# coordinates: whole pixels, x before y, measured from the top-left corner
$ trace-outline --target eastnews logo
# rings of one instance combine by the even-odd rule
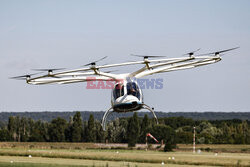
[[[87,84],[86,89],[113,89],[115,85],[115,84],[119,83],[123,83],[125,81],[123,80],[116,80],[112,79],[106,80],[98,80],[94,77],[88,77],[87,80]],[[132,78],[134,79],[130,81],[136,81],[141,89],[163,89],[163,79],[161,78],[143,79],[140,79]]]

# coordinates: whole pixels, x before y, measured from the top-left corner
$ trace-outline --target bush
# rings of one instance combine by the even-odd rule
[[[210,149],[212,148],[208,147],[204,149],[206,150],[204,151],[210,152],[212,150]]]
[[[36,147],[34,145],[30,145],[29,148],[31,149]]]
[[[160,149],[161,148],[161,144],[160,146],[157,146],[156,149]]]
[[[148,144],[148,149],[152,149],[153,145],[152,144]]]
[[[164,152],[174,151],[173,150],[173,148],[175,148],[173,144],[167,143],[166,143],[164,148]]]
[[[246,148],[241,149],[242,152],[245,152],[249,149]]]

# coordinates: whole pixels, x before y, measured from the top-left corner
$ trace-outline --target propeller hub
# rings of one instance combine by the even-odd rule
[[[24,76],[27,78],[25,78],[26,80],[27,83],[30,79],[32,77],[29,75]]]
[[[52,75],[53,74],[53,70],[48,70],[48,75]]]
[[[200,48],[196,50],[185,54],[183,55],[189,55],[190,58],[193,57],[194,53],[198,52],[200,49]]]
[[[145,63],[149,63],[148,57],[146,57],[148,56],[144,57],[144,61]]]

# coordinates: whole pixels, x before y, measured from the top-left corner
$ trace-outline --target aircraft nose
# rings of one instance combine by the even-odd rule
[[[137,101],[133,101],[131,106],[135,108],[136,107],[138,106],[138,102]]]
[[[137,105],[137,101],[133,101],[132,104],[133,106]]]

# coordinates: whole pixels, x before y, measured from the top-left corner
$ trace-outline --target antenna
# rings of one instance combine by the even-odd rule
[[[194,129],[193,134],[193,153],[197,152],[195,150],[195,126],[192,128]]]

